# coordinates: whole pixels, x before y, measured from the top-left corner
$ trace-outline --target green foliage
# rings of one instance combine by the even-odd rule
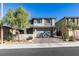
[[[0,21],[0,27],[4,26],[3,25],[3,21],[1,19]]]
[[[75,37],[71,36],[70,35],[69,40],[74,40],[74,38]]]
[[[8,32],[7,41],[9,41],[13,39],[13,35],[12,32],[8,31],[10,32]]]
[[[31,36],[26,39],[28,40],[32,40],[34,38]]]
[[[19,7],[19,9],[18,7],[14,14],[16,19],[16,24],[18,28],[22,30],[22,29],[26,28],[29,24],[28,18],[28,14],[24,9],[23,7]]]
[[[29,24],[28,15],[28,14],[23,7],[21,7],[17,8],[14,12],[12,9],[9,9],[7,13],[4,17],[3,19],[5,24],[6,24],[12,28],[14,28],[22,30],[29,26],[30,22]],[[11,35],[13,34],[9,32],[8,35],[7,39],[8,41],[11,40],[13,35]],[[3,23],[1,22],[0,22],[1,25]]]
[[[64,38],[63,36],[63,38],[64,40],[69,38],[68,33],[69,32],[67,32],[63,33]]]
[[[14,12],[12,9],[9,9],[5,17],[4,18],[4,19],[8,26],[9,25],[11,27],[16,27],[21,30],[25,29],[24,28],[28,27],[30,23],[29,22],[28,18],[28,14],[23,7],[21,7],[17,8]]]
[[[69,40],[72,40],[70,39],[75,40],[75,36],[74,31],[75,33],[74,29],[75,31],[78,27],[76,24],[71,21],[69,23],[68,21],[67,28],[68,28],[72,30],[73,32],[73,36],[69,37]]]
[[[6,24],[12,27],[15,26],[15,22],[14,11],[11,9],[9,9],[6,15],[5,17],[4,15],[4,20]]]
[[[77,25],[71,21],[69,22],[68,22],[67,26],[66,24],[67,28],[74,30],[77,29]]]

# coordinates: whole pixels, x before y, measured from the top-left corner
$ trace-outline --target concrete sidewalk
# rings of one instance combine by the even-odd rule
[[[67,42],[65,43],[47,43],[35,44],[6,44],[0,45],[0,49],[14,49],[27,48],[51,48],[64,47],[75,47],[79,46],[79,42]]]

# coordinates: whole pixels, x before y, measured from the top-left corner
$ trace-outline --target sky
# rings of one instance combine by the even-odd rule
[[[0,19],[1,17],[1,3],[0,5]]]
[[[29,13],[29,17],[32,18],[40,17],[38,18],[43,17],[56,17],[57,20],[59,20],[65,16],[79,16],[79,4],[75,3],[7,3],[5,4],[4,5],[4,16],[6,14],[8,9],[12,9],[16,10],[16,8],[20,6],[24,7],[27,12]]]

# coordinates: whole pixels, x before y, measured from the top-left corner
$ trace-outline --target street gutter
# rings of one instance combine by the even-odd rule
[[[2,44],[0,45],[0,49],[16,49],[29,48],[53,48],[66,47],[79,47],[79,42],[65,42],[67,43],[63,42],[65,43],[40,43],[36,44],[38,43],[34,44],[33,43],[29,44]]]

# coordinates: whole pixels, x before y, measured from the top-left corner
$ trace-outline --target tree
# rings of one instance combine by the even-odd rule
[[[30,25],[30,24],[28,20],[28,14],[23,7],[20,7],[15,10],[17,11],[13,11],[12,9],[9,9],[5,17],[4,17],[6,24],[10,26],[11,28],[20,29],[18,30],[23,30]],[[19,39],[19,33],[18,35],[18,41]]]
[[[20,8],[17,8],[14,14],[15,19],[16,18],[15,22],[16,20],[16,25],[17,29],[23,30],[30,25],[28,18],[28,14],[23,7],[18,7]],[[18,33],[18,37],[19,39],[19,35]]]
[[[16,10],[14,15],[15,15],[16,20],[16,24],[18,28],[19,29],[23,30],[25,28],[28,26],[29,26],[30,22],[29,24],[28,18],[28,14],[24,9],[23,7],[18,7],[20,8],[16,8],[18,9]]]
[[[4,21],[6,25],[12,28],[16,27],[15,26],[15,22],[14,11],[11,9],[10,8],[7,12],[7,13],[4,17]],[[12,35],[13,34],[8,34],[7,40],[9,40],[13,39]],[[13,29],[11,30],[12,32],[11,33],[13,32]]]

